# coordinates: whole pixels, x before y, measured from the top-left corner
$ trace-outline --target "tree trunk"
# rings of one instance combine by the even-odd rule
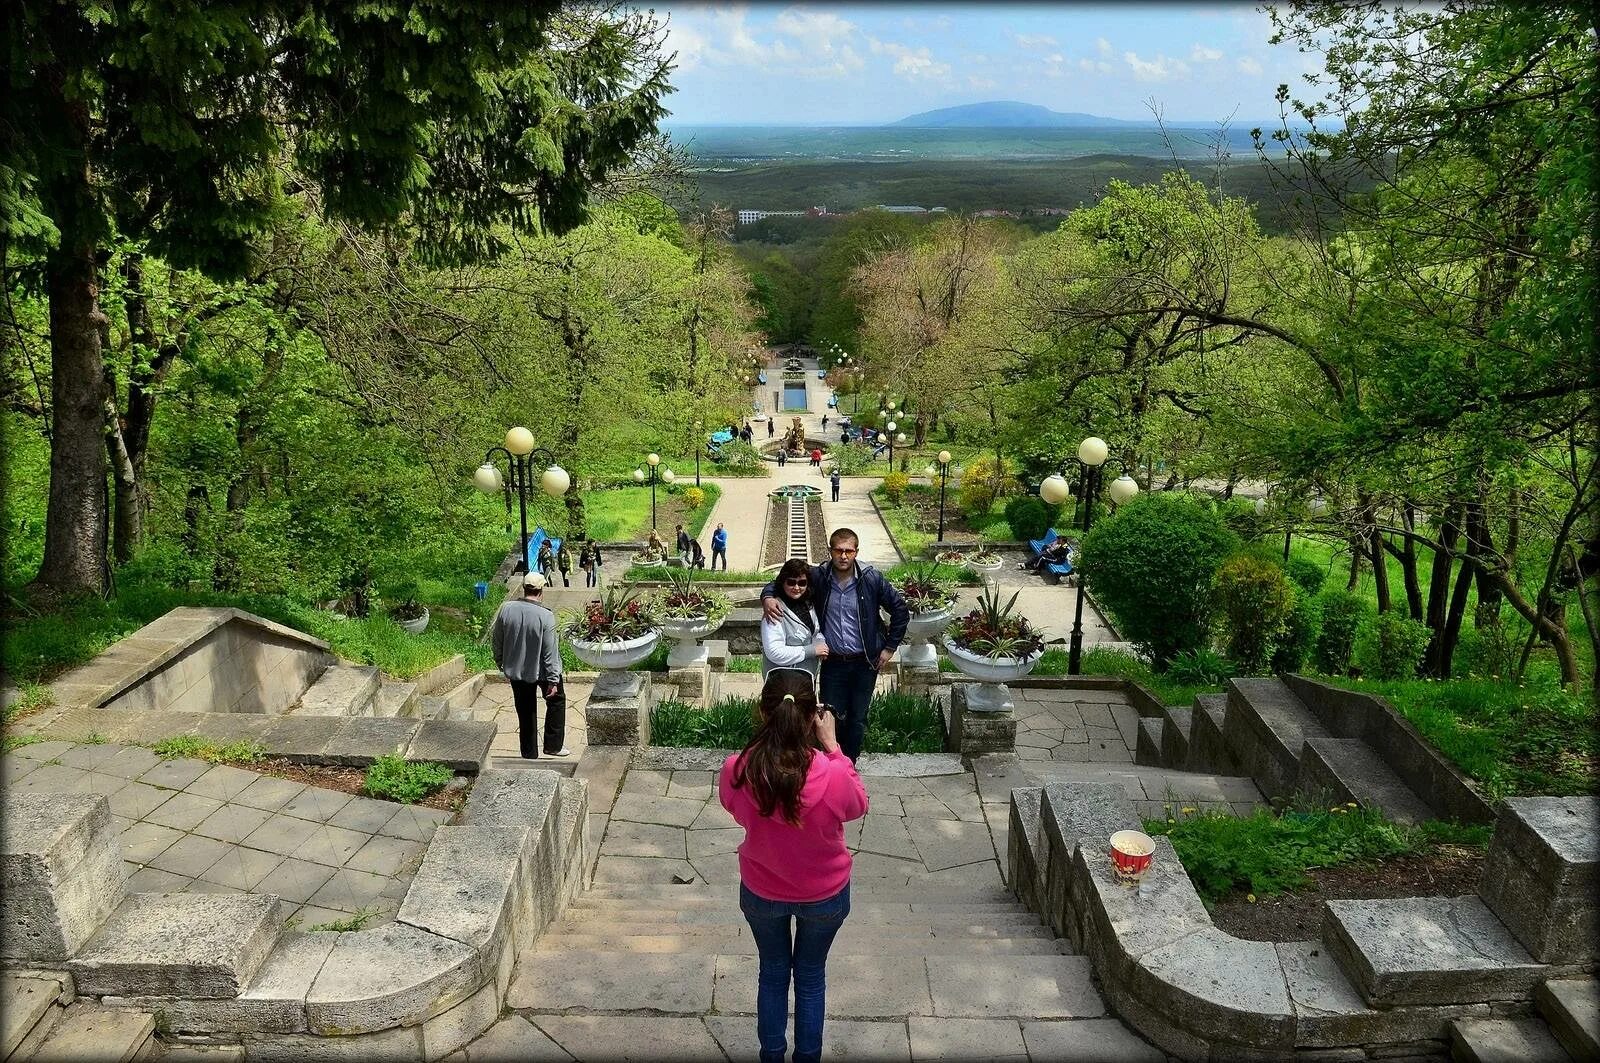
[[[155,388],[161,382],[177,352],[175,342],[163,342],[154,326],[144,285],[144,263],[142,254],[130,253],[124,267],[128,292],[124,301],[132,342],[129,363],[127,396],[121,419],[121,438],[131,476],[125,484],[122,476],[117,478],[116,505],[113,526],[113,554],[119,563],[129,560],[144,536],[144,521],[148,505],[144,471],[156,402]]]
[[[1402,563],[1403,582],[1411,617],[1420,621],[1425,616],[1419,580],[1416,548],[1412,534],[1415,529],[1415,509],[1408,501],[1403,508],[1403,525],[1407,533],[1398,556]]]
[[[49,493],[43,560],[35,583],[49,594],[64,596],[86,593],[103,594],[108,590],[106,460],[104,446],[106,390],[104,373],[94,240],[81,236],[70,241],[65,233],[62,244],[48,256],[46,264],[52,353],[52,428]],[[88,177],[83,174],[85,196]]]
[[[110,460],[116,501],[113,526],[114,555],[119,564],[131,560],[133,545],[137,540],[142,526],[139,482],[135,467],[129,452],[113,395],[114,383],[110,369],[106,367],[106,395],[104,407],[105,446]]]
[[[1426,621],[1433,635],[1424,660],[1424,674],[1439,678],[1448,678],[1447,663],[1454,646],[1446,646],[1445,635],[1447,608],[1454,605],[1453,600],[1447,601],[1453,558],[1452,554],[1459,536],[1456,507],[1446,506],[1442,514],[1439,543],[1444,549],[1434,551],[1426,609]],[[1462,569],[1470,577],[1471,564],[1465,564]]]
[[[206,485],[202,482],[191,484],[187,493],[184,509],[184,530],[181,536],[181,542],[186,556],[193,557],[198,555],[202,538],[202,526],[209,508],[209,497]]]

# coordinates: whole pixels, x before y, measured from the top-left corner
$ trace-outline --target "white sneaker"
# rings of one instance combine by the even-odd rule
[[[545,752],[540,755],[545,757],[560,758],[570,757],[572,751],[564,746],[561,750],[554,752]]]

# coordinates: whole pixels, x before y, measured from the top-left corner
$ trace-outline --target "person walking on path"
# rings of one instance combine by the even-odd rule
[[[561,545],[557,552],[556,559],[557,567],[560,573],[562,581],[564,587],[570,587],[570,577],[573,566],[572,556],[567,541],[563,540]]]
[[[554,582],[555,562],[554,551],[548,538],[540,546],[537,556],[537,569],[545,578],[547,585]]]
[[[780,447],[778,451],[777,462],[780,468],[785,466],[787,461],[787,447]]]
[[[504,603],[497,612],[491,628],[491,643],[494,660],[511,685],[517,717],[520,752],[523,759],[539,759],[540,749],[536,737],[538,695],[542,692],[546,703],[543,736],[544,756],[561,758],[571,756],[564,742],[566,697],[554,614],[541,600],[547,580],[540,572],[530,572],[523,578],[523,598]]]
[[[775,418],[769,417],[767,420],[767,434],[769,439],[773,438],[775,434]]]
[[[810,454],[810,464],[820,470],[821,466],[822,453],[819,448],[813,448]]]
[[[814,608],[830,651],[820,670],[821,698],[840,715],[840,744],[853,762],[861,753],[870,705],[878,674],[890,662],[906,634],[911,612],[901,593],[875,568],[858,564],[859,537],[852,529],[839,527],[830,537],[830,561],[812,568],[810,585]],[[761,590],[764,618],[772,621],[781,617],[782,607],[772,582]],[[882,616],[885,611],[890,615],[886,625]]]
[[[812,605],[813,598],[810,587],[811,568],[803,559],[791,558],[783,564],[774,581],[781,610],[778,619],[763,619],[761,627],[763,681],[775,669],[803,670],[810,676],[814,689],[818,683],[821,664],[830,653]]]
[[[691,540],[682,524],[676,524],[676,547],[681,563],[687,568],[691,561],[691,550],[690,546]]]
[[[841,483],[841,472],[836,466],[832,471],[830,476],[831,496],[831,502],[839,502]]]
[[[821,419],[821,429],[825,432],[827,428],[829,419],[829,413],[824,412]]]
[[[727,549],[728,537],[723,523],[718,523],[711,539],[712,552],[710,569],[715,570],[717,566],[717,561],[720,556],[723,571],[727,571],[728,564],[727,559]]]
[[[585,586],[591,588],[597,586],[598,549],[596,543],[592,540],[586,540],[580,554],[579,567],[585,574]]]
[[[690,559],[690,567],[697,569],[705,569],[705,555],[703,549],[700,545],[697,538],[691,538],[689,541],[690,551],[689,555]]]
[[[779,670],[765,682],[761,696],[762,722],[748,745],[725,761],[718,778],[719,801],[746,833],[739,849],[740,905],[758,951],[757,1030],[761,1063],[783,1063],[787,1049],[791,976],[794,996],[794,1063],[820,1063],[826,1001],[826,965],[829,948],[850,911],[850,880],[853,858],[845,842],[844,824],[867,814],[869,798],[851,760],[842,754],[833,715],[819,705],[802,673]]]

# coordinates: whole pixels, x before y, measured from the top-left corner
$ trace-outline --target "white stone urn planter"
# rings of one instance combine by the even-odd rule
[[[974,571],[985,573],[992,573],[1001,569],[1004,564],[1003,557],[987,563],[981,563],[975,560],[972,556],[968,556],[965,561],[966,566]]]
[[[962,673],[979,682],[1002,684],[1022,678],[1031,672],[1043,655],[1042,649],[1024,658],[992,657],[975,653],[955,645],[953,639],[945,636],[943,643],[951,660]]]
[[[411,634],[422,634],[426,629],[430,619],[430,614],[428,608],[424,606],[421,616],[414,619],[403,619],[395,618],[395,622],[406,631]]]
[[[931,640],[938,637],[948,626],[953,618],[953,608],[947,605],[938,609],[911,613],[907,628],[908,644],[901,657],[903,667],[938,670],[938,652]]]
[[[668,667],[672,669],[692,667],[707,663],[708,652],[702,641],[723,626],[723,618],[712,620],[702,617],[688,618],[662,618],[659,622],[662,633],[674,642],[667,659]]]
[[[649,657],[659,641],[661,634],[660,630],[652,630],[646,634],[633,639],[621,641],[593,642],[571,638],[566,641],[576,656],[587,665],[602,671],[627,669]]]
[[[631,565],[642,568],[660,568],[665,567],[667,558],[663,557],[652,560],[639,560],[636,558],[631,561]]]

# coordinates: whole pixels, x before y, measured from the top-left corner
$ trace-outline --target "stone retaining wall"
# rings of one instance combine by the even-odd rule
[[[532,944],[578,889],[588,863],[587,784],[539,769],[484,772],[454,824],[437,828],[393,924],[348,933],[281,931],[280,901],[270,894],[132,894],[123,899],[122,870],[106,800],[101,795],[39,794],[5,798],[4,872],[9,895],[23,881],[39,886],[37,925],[67,929],[53,936],[6,933],[5,961],[70,970],[80,996],[99,997],[102,1005],[158,1012],[177,1040],[241,1045],[248,1060],[439,1059],[456,1051],[498,1019],[517,954]],[[97,854],[110,853],[116,897],[108,904]],[[8,896],[7,927],[12,927],[12,897]]]
[[[1468,957],[1459,975],[1444,971],[1445,995],[1419,1004],[1397,999],[1374,1004],[1374,987],[1352,978],[1351,958],[1316,941],[1277,943],[1241,940],[1216,929],[1168,838],[1157,837],[1154,865],[1137,891],[1116,878],[1106,849],[1110,833],[1140,822],[1132,804],[1115,784],[1064,783],[1012,790],[1008,839],[1008,880],[1019,899],[1090,959],[1109,1002],[1120,1017],[1161,1048],[1183,1059],[1377,1059],[1399,1055],[1444,1059],[1452,1019],[1527,1014],[1532,990],[1507,992],[1506,969],[1491,973],[1496,983],[1478,985]],[[1537,799],[1565,806],[1509,805],[1501,820],[1516,819],[1495,836],[1531,852],[1530,825],[1560,821],[1564,835],[1543,829],[1565,861],[1552,889],[1560,902],[1577,903],[1573,887],[1593,886],[1595,813],[1593,800]],[[1591,898],[1588,917],[1562,911],[1554,933],[1540,925],[1518,934],[1530,940],[1569,940],[1573,932],[1594,927]],[[1392,918],[1375,938],[1429,958],[1446,952],[1410,935]],[[1498,912],[1496,885],[1485,883],[1485,898]],[[1557,977],[1572,969],[1549,966],[1541,977]]]

